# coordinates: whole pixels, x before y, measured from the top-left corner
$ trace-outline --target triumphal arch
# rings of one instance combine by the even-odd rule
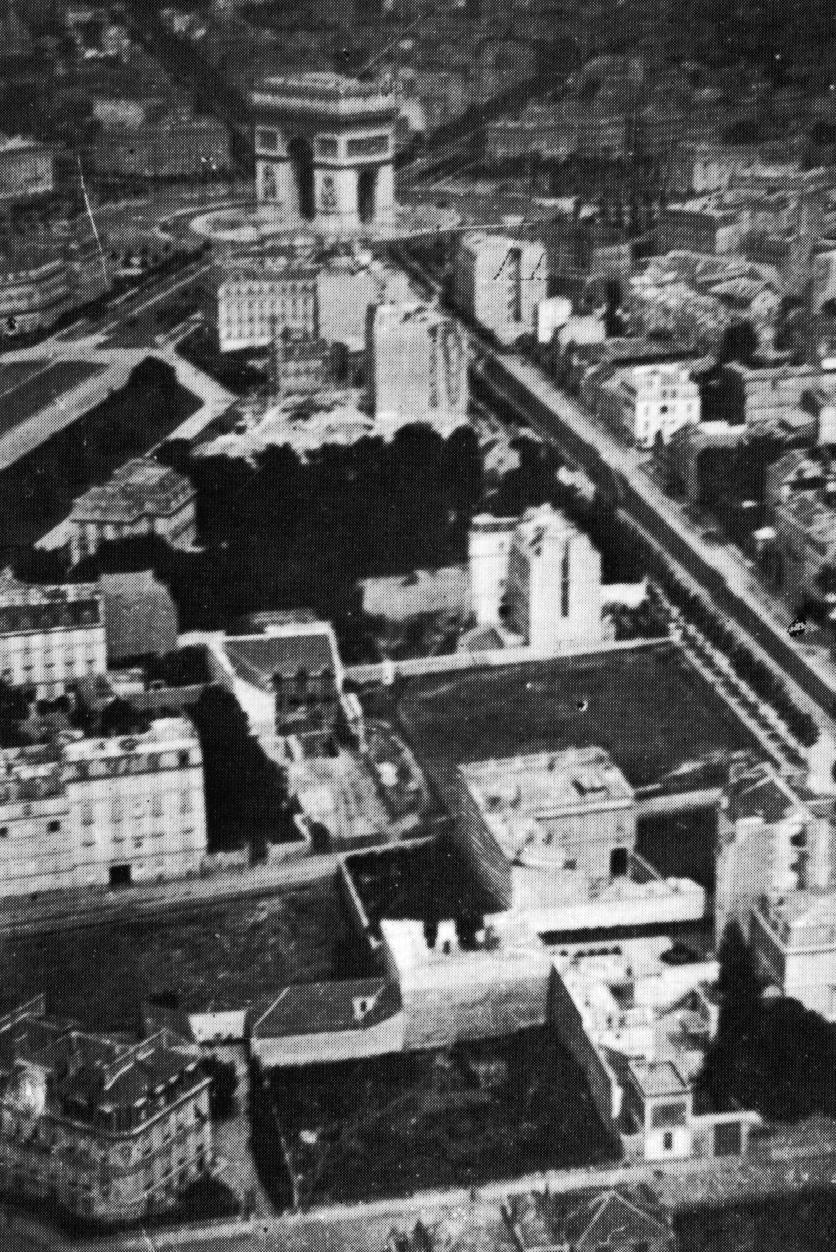
[[[305,222],[334,233],[388,225],[394,220],[394,133],[398,105],[394,95],[378,83],[368,83],[331,73],[303,73],[290,76],[268,78],[251,92],[256,166],[256,191],[259,210],[273,207],[283,220]]]

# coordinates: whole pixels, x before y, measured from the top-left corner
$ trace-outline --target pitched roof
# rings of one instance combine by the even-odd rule
[[[576,1252],[584,1252],[606,1246],[613,1252],[619,1249],[632,1249],[636,1243],[644,1242],[651,1243],[670,1230],[663,1211],[658,1207],[619,1190],[613,1189],[594,1196],[571,1211],[565,1222],[564,1237]]]
[[[397,988],[382,977],[340,982],[289,985],[272,1000],[253,1012],[251,1035],[256,1038],[276,1038],[366,1028],[380,1023],[397,1012],[400,1006]],[[367,1002],[367,1011],[359,1016],[354,1006],[358,1000]]]
[[[113,660],[171,651],[176,648],[178,627],[176,607],[167,587],[156,579],[152,571],[141,571],[130,573],[102,574],[99,585],[104,598],[108,659]]]
[[[655,1098],[671,1095],[681,1095],[687,1093],[690,1088],[673,1062],[665,1060],[647,1063],[631,1061],[629,1065],[630,1076],[646,1098]]]
[[[325,631],[292,634],[269,634],[228,638],[224,645],[227,656],[237,676],[246,682],[271,693],[274,689],[273,680],[278,675],[284,680],[295,679],[301,669],[309,675],[317,675],[326,670],[336,673],[337,666],[329,635]]]
[[[803,808],[802,804],[774,774],[769,767],[756,766],[732,779],[726,790],[727,807],[726,812],[728,819],[733,822],[748,818],[758,817],[768,824],[779,822],[792,811]]]

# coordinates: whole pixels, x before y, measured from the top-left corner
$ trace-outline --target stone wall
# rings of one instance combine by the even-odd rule
[[[581,1017],[559,974],[553,971],[550,989],[549,1018],[569,1051],[585,1073],[590,1094],[597,1111],[604,1125],[612,1128],[615,1135],[614,1123],[621,1111],[622,1090],[613,1072],[585,1032]]]

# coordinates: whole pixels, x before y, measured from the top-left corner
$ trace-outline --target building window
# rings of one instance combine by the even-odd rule
[[[616,847],[611,850],[610,857],[610,876],[614,878],[626,876],[629,868],[629,858],[628,849],[624,847]]]
[[[191,791],[187,789],[181,793],[180,810],[181,814],[189,814],[192,810],[192,796]]]
[[[673,1150],[673,1132],[668,1131],[663,1134],[663,1150],[668,1152]]]
[[[48,833],[52,834],[59,833],[61,829],[61,824],[60,820],[52,820],[48,822],[47,829]]]
[[[181,750],[178,755],[179,768],[185,768],[189,766],[190,758],[188,750]]]
[[[0,838],[7,838],[9,834],[9,828],[6,824],[0,827]]]
[[[82,825],[92,825],[94,820],[93,807],[88,801],[81,805],[81,821]]]
[[[154,794],[152,798],[152,816],[156,818],[162,817],[163,811],[162,796],[159,794]]]

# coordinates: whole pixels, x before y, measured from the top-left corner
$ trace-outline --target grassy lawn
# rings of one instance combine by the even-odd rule
[[[673,769],[712,753],[753,746],[750,737],[723,699],[683,660],[673,645],[660,646],[459,675],[442,675],[407,681],[399,706],[400,720],[419,757],[443,786],[451,766],[461,762],[590,745],[606,748],[634,786],[656,782]]]
[[[679,1239],[679,1252],[805,1252],[828,1252],[836,1246],[836,1193],[822,1190],[804,1194],[717,1208],[703,1208],[682,1212],[675,1217],[674,1223]]]
[[[6,996],[23,1000],[44,990],[49,1010],[75,1018],[86,1026],[106,1030],[135,1030],[142,998],[155,993],[174,992],[186,1010],[239,1007],[288,983],[328,979],[349,941],[343,904],[331,880],[289,890],[262,900],[243,899],[212,906],[188,917],[113,923],[91,929],[16,938],[0,938]]]
[[[19,424],[26,421],[84,380],[102,371],[103,365],[82,361],[65,361],[55,364],[25,381],[15,378],[6,381],[5,370],[16,368],[14,363],[0,369],[0,436],[5,434]],[[35,373],[27,364],[27,374]],[[8,388],[15,388],[4,395]]]
[[[596,1113],[583,1076],[554,1031],[542,1027],[498,1040],[462,1045],[448,1051],[408,1053],[355,1062],[272,1072],[268,1081],[276,1114],[290,1149],[302,1196],[317,1204],[409,1194],[424,1188],[470,1185],[551,1167],[572,1166],[614,1159],[614,1149]]]

